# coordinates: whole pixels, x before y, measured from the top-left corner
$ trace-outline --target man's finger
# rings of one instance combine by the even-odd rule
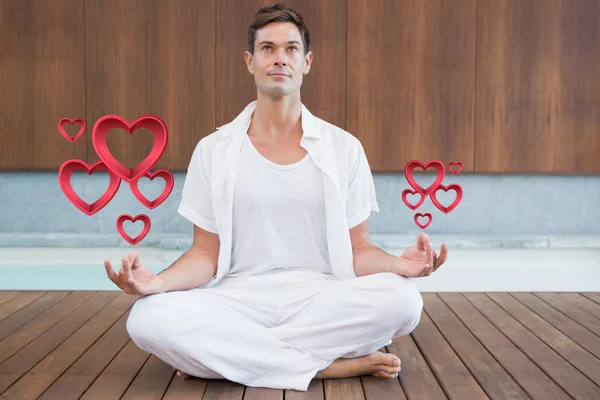
[[[434,268],[434,270],[436,270],[447,260],[448,246],[444,243],[442,246],[439,258],[436,261]]]
[[[141,265],[139,259],[139,253],[135,250],[133,250],[128,256],[132,269],[136,269],[137,268]]]
[[[428,241],[426,251],[427,263],[432,267],[434,266],[434,262],[435,260],[434,255],[434,251],[431,242]]]
[[[125,285],[130,288],[133,288],[133,285],[129,282],[134,280],[132,275],[131,268],[129,260],[125,258],[125,259],[122,260],[123,264],[124,278],[125,279],[124,284]]]
[[[120,288],[123,289],[122,285],[120,283],[119,277],[115,272],[112,267],[111,262],[107,260],[106,259],[104,263],[106,272],[107,272],[108,278]]]
[[[426,249],[427,243],[427,239],[426,241],[427,236],[423,233],[422,233],[418,235],[417,242],[417,246],[416,244],[417,249],[421,251],[425,251]]]

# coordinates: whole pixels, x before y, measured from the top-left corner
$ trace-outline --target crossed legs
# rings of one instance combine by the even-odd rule
[[[393,338],[410,333],[419,322],[423,305],[421,296],[411,280],[389,273],[381,273],[346,281],[319,280],[281,281],[260,291],[240,286],[172,292],[144,297],[134,304],[127,322],[127,329],[133,341],[142,349],[155,355],[184,373],[208,379],[227,379],[248,386],[290,389],[305,391],[313,378],[318,379],[360,375],[370,373],[380,376],[394,376],[399,368],[399,361],[394,355],[377,353],[378,349],[390,343]]]

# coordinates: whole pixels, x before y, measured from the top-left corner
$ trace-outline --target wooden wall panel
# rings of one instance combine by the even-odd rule
[[[374,172],[403,171],[405,164],[412,159],[427,161],[437,159],[447,164],[452,161],[463,161],[465,171],[472,170],[474,130],[476,35],[476,0],[429,0],[425,1],[405,0],[348,0],[347,129],[362,141]]]
[[[0,5],[0,170],[18,171],[23,170],[58,170],[64,161],[74,158],[86,160],[86,141],[81,139],[72,144],[60,135],[57,126],[59,119],[85,117],[84,30],[84,4],[78,0],[1,0]],[[67,129],[68,133],[76,131]]]
[[[374,172],[402,172],[407,160],[463,161],[465,171],[485,173],[533,173],[600,174],[600,86],[600,0],[291,0],[286,3],[304,15],[312,35],[313,66],[302,87],[303,102],[318,116],[350,131],[363,142]],[[66,159],[99,160],[91,143],[92,126],[100,116],[113,113],[132,120],[146,113],[163,117],[170,131],[169,146],[156,168],[185,171],[196,142],[236,116],[257,95],[253,79],[244,66],[247,26],[259,7],[273,2],[259,0],[0,0],[0,170],[57,170]],[[109,149],[130,168],[147,156],[153,141],[150,134],[113,132],[109,136]],[[72,144],[59,135],[57,124],[62,117],[84,118],[89,126],[85,137]]]
[[[309,1],[293,0],[284,3],[302,15],[308,26],[311,36],[311,44],[310,48],[313,53],[313,64],[308,75],[304,76],[301,92],[303,102],[313,114],[341,127],[345,127],[346,73],[346,0],[313,0]],[[250,102],[256,99],[256,88],[252,75],[248,72],[244,59],[244,52],[247,48],[247,29],[254,15],[261,6],[274,4],[264,0],[220,0],[217,5],[217,72],[216,76],[217,96],[217,124],[222,125],[232,120]]]
[[[87,119],[90,126],[88,138],[88,162],[99,160],[91,141],[91,127],[101,117],[108,114],[116,114],[130,121],[147,114],[157,115],[165,121],[169,130],[169,142],[166,151],[153,170],[160,168],[166,168],[172,171],[185,171],[196,143],[215,129],[215,0],[86,0],[87,92]],[[148,130],[138,130],[130,136],[121,130],[115,129],[109,133],[108,147],[119,161],[130,168],[140,163],[149,153],[154,140]]]
[[[600,0],[496,0],[479,2],[477,124],[475,155],[476,172],[531,173],[600,173]]]

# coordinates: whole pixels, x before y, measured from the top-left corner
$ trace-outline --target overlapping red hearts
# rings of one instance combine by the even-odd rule
[[[61,189],[68,199],[80,210],[90,216],[104,208],[114,197],[118,191],[122,180],[128,182],[135,197],[149,209],[154,209],[164,202],[171,193],[174,186],[174,176],[167,170],[158,170],[153,172],[149,171],[160,159],[166,148],[168,140],[168,131],[165,123],[159,117],[152,115],[142,116],[131,123],[116,115],[107,115],[100,118],[93,127],[92,136],[92,142],[100,160],[91,166],[81,160],[74,159],[66,161],[60,168],[58,176]],[[127,131],[130,135],[136,130],[142,128],[150,129],[154,137],[154,145],[149,155],[138,165],[133,168],[128,169],[116,160],[109,150],[106,141],[109,131],[116,128],[121,128]],[[90,204],[82,200],[74,191],[70,182],[71,174],[77,170],[83,170],[90,175],[94,172],[99,171],[108,172],[110,179],[109,186],[103,195],[97,200]],[[147,215],[141,214],[134,217],[122,213],[117,220],[117,228],[122,237],[131,244],[137,244],[146,236],[150,228],[150,220]],[[139,180],[146,177],[152,180],[156,177],[164,178],[166,184],[162,194],[155,200],[148,199],[141,193],[138,187]],[[85,128],[85,122],[79,118],[74,121],[64,118],[59,123],[59,130],[66,139],[73,142],[81,136]],[[124,232],[123,223],[126,219],[134,223],[139,220],[144,222],[144,229],[139,236],[132,238]],[[82,127],[74,138],[69,137],[64,130],[64,122],[80,122]]]
[[[440,161],[434,160],[424,164],[417,160],[413,160],[405,165],[405,176],[410,185],[414,189],[405,189],[402,193],[402,200],[410,210],[415,210],[421,206],[428,195],[436,207],[441,211],[447,214],[453,210],[460,203],[463,193],[461,186],[457,184],[452,184],[445,186],[441,184],[445,176],[445,166]],[[430,168],[434,168],[437,173],[435,181],[425,189],[416,182],[413,176],[413,172],[416,167],[421,168],[425,171]],[[442,190],[446,192],[453,189],[457,195],[452,204],[446,207],[439,202],[437,198],[437,190]],[[430,213],[423,214],[418,213],[413,217],[416,224],[423,229],[427,227],[432,222],[432,217]],[[462,170],[462,163],[457,163],[451,162],[449,168],[452,173],[456,175]],[[419,201],[414,205],[409,202],[407,198],[407,194],[420,195]],[[427,217],[429,222],[422,224],[418,221],[418,217]],[[451,169],[455,165],[459,166],[458,173]]]

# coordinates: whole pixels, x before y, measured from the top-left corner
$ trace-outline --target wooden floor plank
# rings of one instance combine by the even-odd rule
[[[489,398],[481,387],[433,323],[427,313],[423,311],[420,323],[412,333],[412,335],[421,353],[429,365],[448,398],[453,399],[467,400],[474,399],[487,399]]]
[[[583,292],[585,293],[580,293],[582,296],[587,298],[600,305],[600,293],[594,292]]]
[[[406,400],[406,396],[398,379],[376,377],[371,375],[369,375],[360,377],[365,396],[367,400],[386,400],[390,399],[399,400]],[[389,351],[385,348],[378,350],[386,354]],[[401,361],[401,370],[402,368],[402,359]]]
[[[0,341],[9,335],[40,315],[71,294],[70,292],[61,291],[59,292],[50,292],[42,296],[6,318],[0,321]]]
[[[565,298],[578,306],[584,310],[598,318],[600,318],[600,305],[586,296],[578,293],[561,293],[561,296]]]
[[[88,388],[125,345],[130,340],[126,330],[126,322],[129,315],[129,310],[107,331],[71,366],[45,391],[37,400],[61,400],[78,399]]]
[[[534,334],[559,354],[600,387],[600,360],[577,343],[532,311],[508,293],[488,293],[489,297],[514,317]]]
[[[24,292],[12,298],[0,305],[0,321],[4,319],[26,306],[47,293],[48,292],[32,291],[30,292]]]
[[[580,346],[584,348],[598,358],[600,358],[600,337],[596,335],[550,305],[535,295],[528,293],[514,293],[511,295],[521,302],[535,313],[575,342]]]
[[[147,361],[139,373],[135,378],[121,399],[124,400],[161,400],[168,387],[175,375],[175,372],[171,366],[154,355],[150,355]]]
[[[184,379],[175,376],[172,380],[167,391],[163,397],[163,400],[195,400],[202,399],[208,383],[208,380],[195,377]]]
[[[516,399],[528,400],[529,396],[525,392],[477,339],[440,299],[437,294],[429,293],[423,293],[424,305],[426,311],[430,318],[473,376],[479,383],[490,399]]]
[[[600,336],[600,319],[580,308],[580,307],[561,296],[556,293],[535,293],[535,295],[543,300],[592,332],[599,336]]]
[[[567,400],[572,398],[550,378],[500,331],[460,293],[440,293],[439,297],[465,325],[469,330],[522,387],[526,390],[529,396],[535,399],[556,400]]]
[[[392,344],[387,346],[387,350],[400,358],[401,362],[401,370],[399,374],[399,378],[402,387],[408,399],[438,399],[442,400],[447,398],[435,377],[416,345],[411,335],[404,335],[393,340]]]
[[[8,399],[16,399],[35,398],[49,388],[52,384],[56,380],[108,330],[132,305],[136,297],[123,293],[119,294],[107,305],[98,312],[59,346],[22,377],[3,394]],[[105,293],[101,292],[90,298],[92,299]],[[107,292],[108,296],[116,292]],[[10,362],[10,359],[0,367]]]
[[[203,395],[202,400],[242,400],[245,388],[245,386],[226,380],[219,379],[217,380],[209,380],[206,390]]]
[[[246,387],[245,393],[243,399],[246,400],[284,400],[284,390],[276,389],[262,388],[250,387]]]
[[[308,390],[304,392],[293,390],[285,390],[285,400],[324,400],[324,381],[320,379],[313,379],[309,385]]]
[[[107,367],[86,391],[81,397],[81,400],[116,400],[120,399],[136,376],[149,358],[150,354],[142,350],[130,339],[125,346],[110,363]]]
[[[0,305],[19,295],[23,293],[24,292],[18,291],[6,291],[2,290],[4,291],[0,291]]]
[[[0,364],[5,361],[34,340],[68,315],[74,310],[90,298],[96,292],[80,291],[72,294],[68,296],[51,308],[10,334],[11,335],[0,341]],[[9,325],[5,326],[4,323],[9,321],[10,317],[0,322],[0,335],[6,333],[13,331],[14,327]]]
[[[324,394],[325,400],[366,400],[360,378],[356,377],[357,378],[337,379],[326,379],[324,382]]]
[[[9,358],[0,365],[0,393],[3,393],[6,389],[34,367],[38,363],[70,337],[73,333],[94,316],[97,312],[108,304],[116,295],[116,293],[96,293],[73,312],[32,341],[15,354]]]
[[[593,382],[559,355],[550,347],[526,328],[514,317],[508,313],[484,293],[464,293],[463,296],[524,353],[533,361],[564,390],[575,399],[586,400],[600,398],[600,388]]]

